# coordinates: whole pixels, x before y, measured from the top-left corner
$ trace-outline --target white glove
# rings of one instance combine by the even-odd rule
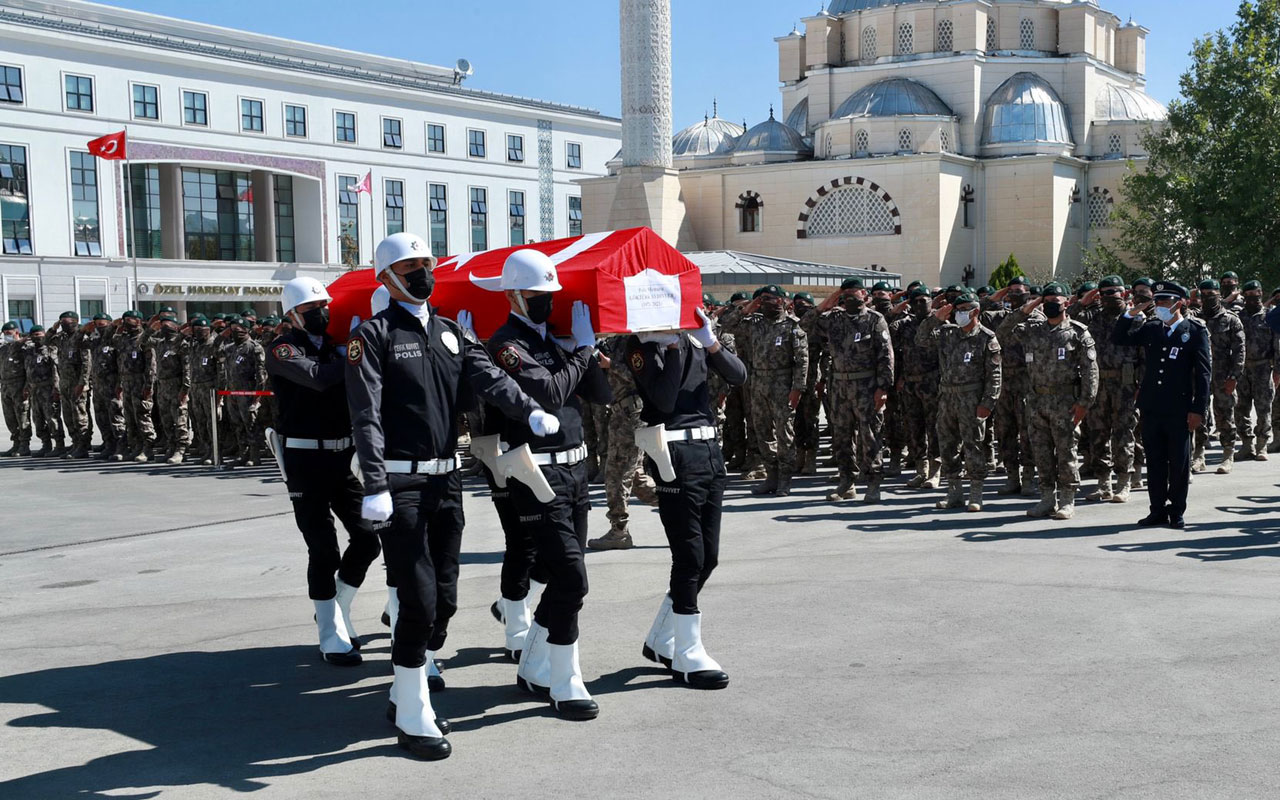
[[[382,522],[389,519],[393,510],[392,499],[388,490],[376,495],[363,497],[361,514],[362,518],[376,522]]]
[[[643,343],[655,343],[661,348],[665,348],[679,342],[679,335],[672,333],[641,333],[637,335],[639,340]]]
[[[473,322],[473,314],[469,311],[464,309],[459,311],[456,321],[463,329],[475,337],[476,333]]]
[[[577,347],[595,347],[596,337],[591,320],[590,310],[583,301],[579,300],[574,303],[572,310],[572,322],[571,329],[573,338]]]
[[[541,409],[536,409],[529,415],[528,422],[530,428],[535,435],[542,437],[554,435],[560,431],[560,422],[556,416],[548,413]]]
[[[697,308],[696,312],[703,324],[701,328],[691,332],[692,337],[702,345],[704,349],[710,349],[717,341],[714,331],[712,320],[706,315],[702,308]]]

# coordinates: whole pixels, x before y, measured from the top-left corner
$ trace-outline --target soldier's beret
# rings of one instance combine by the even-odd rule
[[[878,281],[873,285],[872,290],[875,291],[894,291],[888,282],[882,281]]]
[[[77,312],[73,311],[64,311],[59,315],[59,319],[69,319],[78,320],[79,316]]]
[[[1227,271],[1222,274],[1221,278],[1224,280],[1229,278],[1239,280],[1239,276],[1237,272],[1233,271]]]
[[[1261,291],[1262,286],[1259,280],[1251,280],[1243,284],[1242,289],[1244,291],[1256,290]]]
[[[162,312],[158,315],[161,321],[172,322],[177,322],[177,317],[176,312]]]
[[[984,285],[977,288],[976,292],[979,296],[983,296],[991,294],[995,290],[989,285]]]
[[[1145,286],[1149,288],[1154,288],[1154,281],[1148,277],[1141,277],[1134,281],[1131,287],[1132,288],[1139,286]]]
[[[730,302],[735,302],[749,299],[748,293],[743,291],[739,291],[732,294],[730,298]]]
[[[798,292],[794,297],[795,300],[801,300],[805,301],[810,304],[816,304],[816,303],[812,295],[808,292]]]
[[[1179,299],[1185,299],[1189,296],[1186,289],[1178,283],[1171,281],[1161,281],[1154,284],[1153,291],[1156,297],[1171,297]]]
[[[709,293],[704,293],[702,297],[702,301],[704,305],[711,305],[713,306],[718,305],[718,301]]]
[[[226,319],[228,326],[236,326],[245,327],[245,320],[238,316],[232,315]]]
[[[850,277],[843,280],[840,286],[841,290],[854,289],[864,289],[864,283],[860,278],[854,277]]]
[[[247,317],[251,317],[256,318],[256,312],[251,308],[245,308],[240,314],[241,318]]]
[[[921,287],[925,286],[924,282],[919,280],[914,280],[908,284],[906,288],[909,291],[917,287]]]
[[[978,304],[978,298],[973,292],[965,291],[958,296],[954,301],[954,305],[974,304]]]
[[[1050,295],[1069,296],[1071,293],[1065,285],[1055,281],[1045,285],[1040,293],[1046,296]]]
[[[1206,278],[1198,283],[1197,288],[1203,290],[1208,290],[1219,291],[1221,287],[1218,280],[1211,278]]]
[[[93,321],[112,321],[112,317],[108,314],[100,312],[93,316]]]
[[[14,322],[10,321],[4,323],[0,328],[0,332],[5,331],[14,330],[18,329],[18,325]]]
[[[1037,285],[1028,285],[1028,293],[1032,295],[1042,295],[1041,287]]]
[[[29,329],[28,333],[32,334],[37,333],[44,332],[45,328],[40,325],[34,325]]]
[[[142,315],[136,310],[131,309],[126,311],[122,314],[122,319],[136,319],[140,320],[143,319]]]
[[[1124,287],[1124,283],[1122,278],[1116,275],[1111,275],[1103,278],[1098,284],[1099,288],[1105,288]]]
[[[913,300],[918,297],[924,297],[926,298],[930,297],[930,293],[928,289],[922,285],[912,288],[909,292],[909,299]]]
[[[225,321],[228,316],[226,313],[218,313],[213,316],[212,320],[220,320]]]
[[[1024,276],[1016,276],[1008,282],[1007,286],[1019,285],[1030,286],[1029,280]]]
[[[188,320],[192,326],[200,326],[207,327],[210,325],[208,318],[202,315],[197,315]]]
[[[1271,296],[1274,297],[1277,295],[1280,295],[1280,287],[1276,287],[1278,288],[1274,289]]]
[[[262,325],[267,326],[274,326],[280,324],[280,319],[272,315],[269,315],[257,321]]]
[[[1081,297],[1086,293],[1095,289],[1099,288],[1099,283],[1092,281],[1086,281],[1079,286],[1076,291],[1076,296]]]
[[[962,293],[966,291],[966,287],[958,284],[952,284],[946,288],[946,292],[949,293],[955,292],[956,293]]]
[[[164,306],[159,309],[159,313],[172,313],[176,314],[177,313],[175,308],[171,306]]]

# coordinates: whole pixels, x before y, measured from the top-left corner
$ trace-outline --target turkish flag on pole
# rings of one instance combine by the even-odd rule
[[[126,151],[126,131],[106,135],[88,142],[89,152],[93,155],[106,160],[123,160],[127,158]]]
[[[354,187],[354,191],[357,193],[371,193],[371,171],[366,174],[366,175],[361,182]]]

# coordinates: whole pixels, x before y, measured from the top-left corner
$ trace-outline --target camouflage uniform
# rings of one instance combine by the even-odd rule
[[[225,350],[226,387],[234,391],[261,391],[266,384],[265,355],[260,343],[248,338],[241,342],[234,342]],[[230,412],[229,433],[242,464],[253,465],[259,461],[259,441],[255,431],[261,396],[231,396],[226,398],[226,408]]]
[[[731,386],[716,370],[711,370],[708,376],[708,390],[713,412],[716,416],[717,436],[720,441],[725,441],[728,426],[727,413],[729,398],[737,394],[737,387]],[[722,347],[736,355],[736,339],[733,335],[726,332],[717,332],[717,337]]]
[[[203,461],[211,463],[214,459],[213,442],[213,427],[216,423],[215,401],[213,393],[217,385],[221,356],[225,341],[210,333],[206,340],[193,339],[189,359],[189,384],[188,407],[192,430],[192,445],[194,453]]]
[[[944,323],[930,314],[919,322],[914,344],[933,347],[939,376],[936,429],[943,473],[948,483],[948,497],[937,505],[941,508],[957,508],[961,503],[961,468],[966,471],[970,480],[969,511],[979,511],[982,505],[983,484],[988,468],[985,440],[986,420],[976,416],[979,405],[993,412],[1001,392],[1001,348],[995,333],[979,324],[970,332],[953,323]]]
[[[918,316],[908,313],[889,324],[891,339],[894,343],[897,384],[902,388],[896,392],[901,410],[901,426],[910,457],[916,462],[917,475],[907,484],[913,488],[936,488],[937,475],[940,468],[938,422],[939,349],[933,340],[918,341],[918,334],[923,322],[931,315]]]
[[[1265,320],[1266,309],[1255,312],[1242,311],[1240,317],[1244,329],[1246,360],[1237,391],[1236,425],[1243,441],[1241,459],[1261,456],[1264,461],[1271,435],[1272,409],[1275,393],[1272,374],[1280,370],[1280,337],[1270,329]],[[1249,422],[1251,408],[1255,415],[1254,423]]]
[[[740,351],[750,350],[751,372],[751,386],[747,396],[750,407],[749,417],[766,472],[766,483],[753,491],[759,494],[789,494],[790,480],[795,469],[794,433],[796,411],[791,408],[789,396],[793,392],[803,393],[808,379],[808,339],[798,319],[786,311],[774,318],[755,313],[744,320],[737,334]]]
[[[13,445],[6,456],[29,455],[31,432],[30,406],[28,398],[24,396],[27,389],[25,361],[28,344],[24,339],[0,345],[0,404],[3,408],[4,419]]]
[[[642,402],[636,391],[633,374],[623,361],[627,339],[618,336],[610,343],[607,354],[611,360],[611,366],[606,372],[613,398],[601,437],[607,444],[607,456],[603,462],[607,515],[610,525],[609,536],[622,541],[629,547],[629,501],[634,488],[638,495],[656,498],[653,481],[642,470],[642,454],[635,440],[635,431],[644,424],[640,418]]]
[[[122,460],[126,449],[125,426],[122,401],[119,397],[120,379],[115,330],[109,326],[104,328],[97,328],[86,336],[85,345],[90,357],[90,383],[94,415],[103,440],[102,459]]]
[[[152,336],[151,345],[156,355],[155,403],[159,410],[160,423],[167,443],[167,454],[170,463],[181,463],[192,438],[188,415],[188,406],[186,396],[190,388],[189,378],[190,342],[179,333],[175,332],[169,335]]]
[[[1072,409],[1077,404],[1087,409],[1095,402],[1098,389],[1097,352],[1092,337],[1084,324],[1068,318],[1054,326],[1043,315],[1032,317],[1021,309],[1011,313],[1002,324],[1002,331],[1022,345],[1029,378],[1027,405],[1032,452],[1041,484],[1041,503],[1027,513],[1032,516],[1068,519],[1074,514],[1074,497],[1079,481],[1075,458],[1075,426]]]
[[[814,329],[818,316],[807,314],[801,320],[801,326],[806,335],[808,344],[808,366],[805,386],[796,410],[795,435],[795,446],[797,451],[795,471],[804,474],[816,474],[816,455],[819,444],[819,425],[821,406],[817,391],[822,359],[822,344]],[[713,369],[711,375],[723,381]]]
[[[1000,459],[1006,470],[1008,481],[1000,493],[1030,495],[1034,493],[1032,469],[1034,462],[1029,433],[1028,397],[1030,384],[1024,348],[1013,334],[1014,326],[1005,327],[1004,323],[1013,317],[1015,311],[1000,310],[984,315],[982,325],[996,331],[1002,348],[1003,390],[993,417],[994,434],[997,441]],[[1031,314],[1031,319],[1044,319],[1038,307]]]
[[[70,330],[64,330],[60,326],[46,336],[46,345],[55,352],[58,363],[58,384],[60,407],[64,429],[72,445],[71,456],[79,458],[88,457],[92,436],[88,411],[89,354],[84,344],[82,331],[73,325]]]
[[[132,334],[123,330],[115,337],[118,368],[128,446],[127,457],[144,462],[148,460],[155,436],[152,418],[153,403],[151,394],[156,374],[155,353],[146,343],[143,333],[139,331]]]
[[[1137,422],[1136,399],[1143,375],[1143,352],[1139,347],[1113,344],[1112,333],[1117,321],[1125,312],[1125,305],[1103,308],[1089,320],[1088,325],[1096,349],[1099,375],[1097,398],[1083,424],[1089,429],[1098,488],[1088,499],[1127,501],[1133,471]],[[1113,491],[1112,473],[1117,477]]]
[[[609,405],[594,403],[583,403],[584,442],[588,450],[588,480],[597,481],[603,478],[603,470],[607,460],[609,445],[611,408]]]
[[[26,383],[31,407],[33,430],[45,447],[37,454],[41,456],[60,455],[65,451],[65,441],[59,407],[59,381],[56,352],[46,341],[38,345],[34,343],[25,352]],[[57,443],[57,448],[51,448],[51,440]]]
[[[1235,392],[1227,393],[1223,385],[1230,380],[1239,381],[1244,371],[1246,357],[1245,348],[1246,344],[1244,327],[1238,316],[1222,307],[1212,314],[1202,310],[1197,316],[1209,329],[1212,363],[1212,402],[1213,420],[1223,452],[1218,471],[1224,474],[1231,471],[1236,439],[1236,414],[1237,398]],[[1195,448],[1192,461],[1194,471],[1204,471],[1204,450],[1209,438],[1208,421],[1195,432]]]

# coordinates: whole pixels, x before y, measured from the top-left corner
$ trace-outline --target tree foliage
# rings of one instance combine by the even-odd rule
[[[1009,257],[1003,262],[998,265],[992,272],[989,279],[991,286],[997,289],[1004,288],[1013,278],[1025,275],[1018,262],[1014,254],[1010,253]]]

